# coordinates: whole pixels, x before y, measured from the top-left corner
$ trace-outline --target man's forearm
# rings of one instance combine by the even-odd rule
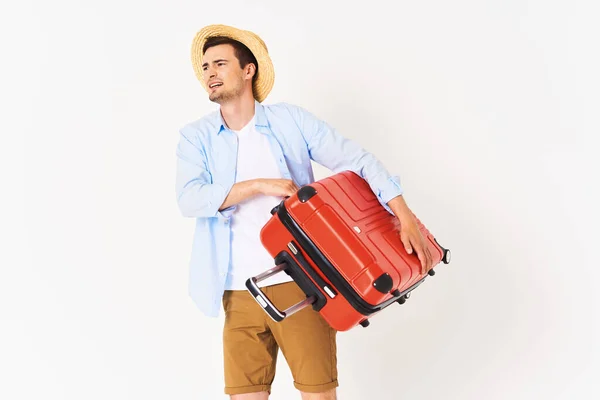
[[[225,199],[223,203],[219,208],[219,211],[223,210],[241,202],[260,193],[260,179],[254,179],[236,183],[233,185],[228,195]]]
[[[412,219],[413,217],[412,211],[409,208],[404,199],[402,195],[392,198],[387,204],[392,211],[398,218],[401,222],[408,219]]]

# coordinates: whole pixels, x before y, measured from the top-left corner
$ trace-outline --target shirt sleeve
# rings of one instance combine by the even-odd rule
[[[217,183],[213,183],[207,165],[207,156],[201,143],[196,129],[190,126],[186,126],[180,130],[179,142],[176,151],[177,161],[176,184],[177,203],[181,213],[185,217],[208,218],[212,217],[221,218],[228,218],[235,209],[235,205],[219,212],[220,207],[231,190],[231,186],[227,187]]]
[[[403,194],[399,176],[392,176],[375,156],[365,150],[355,142],[342,136],[332,127],[303,108],[286,104],[301,132],[306,143],[311,159],[336,173],[346,170],[350,170],[356,173],[366,180],[382,205],[390,212],[392,211],[387,204],[393,198]]]

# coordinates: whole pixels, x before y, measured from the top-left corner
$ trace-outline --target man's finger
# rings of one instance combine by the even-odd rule
[[[414,248],[415,251],[421,264],[421,273],[423,273],[425,272],[426,264],[426,257],[422,247],[419,245],[415,245]]]
[[[429,269],[431,264],[430,257],[427,246],[424,245],[424,243],[420,243],[419,248],[420,252],[422,255],[422,265],[423,273],[427,273]]]
[[[432,268],[433,266],[433,257],[430,250],[428,246],[426,246],[426,251],[428,258],[428,270]]]
[[[427,271],[427,264],[428,264],[426,255],[421,247],[420,247],[418,251],[419,257],[420,262],[421,260],[422,272],[422,273],[426,273]]]
[[[401,232],[400,236],[401,240],[404,245],[405,249],[406,250],[408,254],[412,254],[412,252],[413,250],[409,240],[404,232]]]
[[[429,271],[433,266],[433,257],[429,248],[427,248],[428,260],[429,262],[428,267]]]

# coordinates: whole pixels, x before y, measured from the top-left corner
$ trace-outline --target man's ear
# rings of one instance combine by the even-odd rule
[[[244,69],[246,78],[252,80],[252,79],[256,73],[256,66],[252,63],[248,63]]]

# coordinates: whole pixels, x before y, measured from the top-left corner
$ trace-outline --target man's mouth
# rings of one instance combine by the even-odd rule
[[[211,88],[212,89],[223,85],[222,84],[221,82],[216,82],[211,84],[210,83],[209,88]]]

